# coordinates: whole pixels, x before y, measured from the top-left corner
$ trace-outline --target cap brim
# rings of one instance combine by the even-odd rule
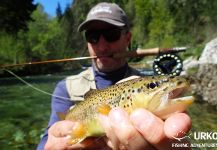
[[[95,19],[87,20],[80,24],[78,28],[78,31],[81,32],[84,30],[87,30],[90,23],[96,21],[100,21],[105,22],[112,25],[119,27],[121,27],[125,26],[125,24],[114,20],[103,18],[102,19],[98,18],[99,19]]]

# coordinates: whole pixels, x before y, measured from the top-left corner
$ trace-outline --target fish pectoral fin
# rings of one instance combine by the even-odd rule
[[[60,120],[65,120],[66,114],[61,112],[57,112],[57,114]]]
[[[86,137],[82,137],[84,138],[72,138],[66,143],[69,145],[73,145],[79,143],[80,143],[85,140]]]
[[[105,115],[108,115],[111,109],[111,107],[107,104],[102,104],[98,106],[97,109],[98,113]]]
[[[91,137],[91,136],[83,139],[73,139],[68,142],[69,145],[71,145],[76,142],[77,143],[79,143],[85,146],[86,147],[90,148],[91,149],[95,149],[93,148],[97,147],[98,141],[105,137],[106,136],[97,137],[93,137],[95,136]]]
[[[85,126],[81,123],[79,123],[77,122],[73,128],[72,131],[71,135],[71,139],[69,140],[68,144],[71,145],[78,143],[79,143],[84,140],[87,136],[86,134],[87,134]]]

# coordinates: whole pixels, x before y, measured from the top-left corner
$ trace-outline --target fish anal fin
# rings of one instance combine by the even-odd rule
[[[106,115],[108,115],[111,109],[111,107],[107,104],[102,104],[97,107],[97,111],[101,114]]]
[[[84,141],[85,138],[72,138],[66,143],[69,145],[73,145],[78,143],[82,143],[80,142]]]
[[[73,137],[80,138],[85,136],[86,134],[86,130],[85,126],[81,123],[79,123],[77,122],[73,128],[73,132],[72,133]]]

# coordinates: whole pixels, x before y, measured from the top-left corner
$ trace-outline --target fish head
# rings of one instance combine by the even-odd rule
[[[142,89],[133,96],[134,98],[134,109],[137,108],[144,108],[149,110],[157,115],[162,118],[166,118],[171,114],[175,112],[181,112],[186,110],[189,105],[193,103],[195,97],[191,96],[184,96],[185,93],[189,90],[190,84],[186,78],[179,76],[153,76],[148,79],[146,78],[142,79],[136,83],[138,88],[138,84],[143,85]]]

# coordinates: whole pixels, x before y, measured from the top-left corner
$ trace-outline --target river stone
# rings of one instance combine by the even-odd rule
[[[202,100],[206,101],[211,104],[217,106],[217,38],[213,40],[206,44],[206,46],[200,58],[199,59],[199,68],[197,73],[196,76],[197,81],[196,84],[195,92],[198,97],[201,97]]]
[[[199,62],[202,64],[210,63],[213,64],[217,64],[217,38],[214,39],[208,43],[206,44],[205,49],[204,49],[202,54],[200,58],[199,57]]]
[[[196,88],[196,95],[201,96],[203,100],[208,102],[212,104],[217,106],[217,64],[201,64],[198,71],[197,76],[197,80],[198,80]]]

